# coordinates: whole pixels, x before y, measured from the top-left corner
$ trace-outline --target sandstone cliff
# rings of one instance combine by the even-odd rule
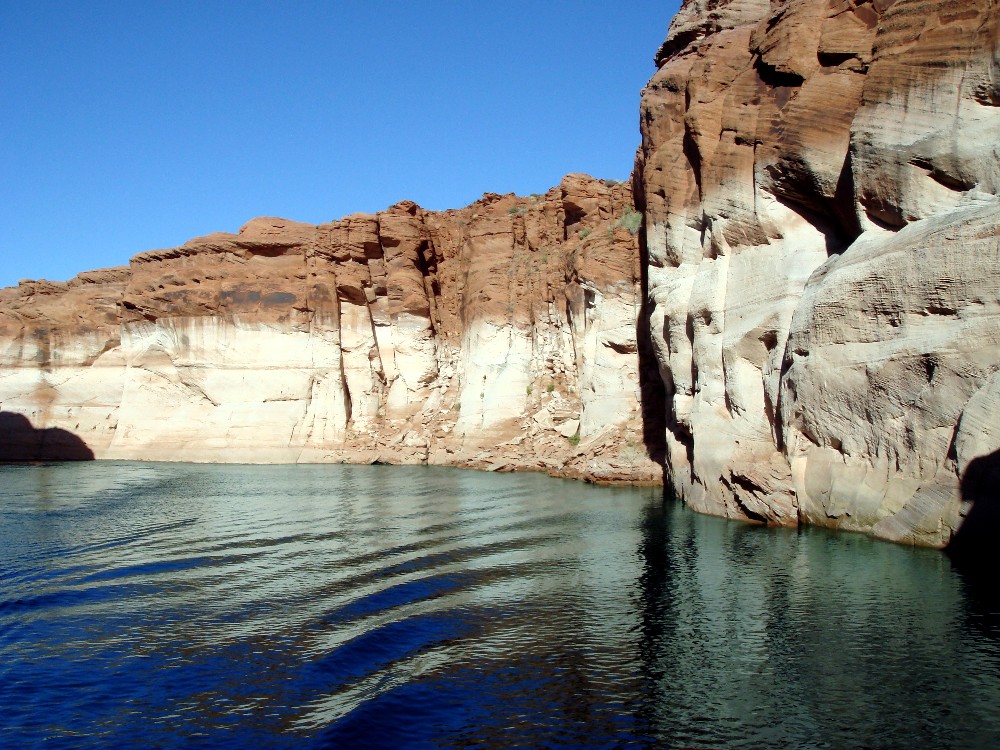
[[[173,249],[140,254],[125,268],[86,273],[66,284],[31,282],[0,292],[0,402],[6,442],[18,456],[77,435],[97,457],[223,461],[344,461],[423,462],[497,469],[534,469],[601,480],[656,481],[661,460],[668,486],[697,511],[786,526],[809,522],[937,547],[970,530],[963,517],[982,517],[1000,471],[1000,11],[994,0],[685,0],[655,60],[658,70],[642,94],[640,147],[631,189],[574,175],[542,197],[489,196],[463,210],[429,213],[410,203],[316,227],[268,218]]]
[[[650,333],[666,397],[667,477],[690,506],[709,513],[790,525],[805,522],[869,532],[888,539],[938,545],[947,543],[964,515],[959,483],[971,461],[1000,447],[1000,134],[1000,7],[992,0],[685,0],[656,59],[658,70],[644,91],[641,115],[642,141],[635,178],[637,203],[644,209]]]
[[[30,282],[0,292],[0,410],[29,418],[22,433],[7,429],[6,446],[36,444],[39,431],[60,429],[80,437],[98,458],[255,462],[423,462],[497,469],[535,469],[598,480],[658,481],[662,473],[641,444],[636,322],[640,299],[637,221],[628,187],[573,174],[547,194],[528,197],[489,195],[462,211],[430,212],[404,202],[376,215],[354,215],[320,227],[277,219],[255,219],[235,233],[199,237],[178,248],[141,253],[126,267],[82,274],[68,283]]]

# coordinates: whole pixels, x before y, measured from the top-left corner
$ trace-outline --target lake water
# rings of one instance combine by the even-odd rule
[[[0,747],[111,747],[396,747],[1000,748],[1000,615],[994,590],[954,569],[945,555],[819,530],[768,530],[693,514],[651,489],[597,487],[535,475],[499,475],[428,467],[244,466],[114,463],[0,467]]]

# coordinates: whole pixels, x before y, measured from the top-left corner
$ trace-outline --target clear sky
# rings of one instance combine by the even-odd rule
[[[135,252],[178,245],[192,237],[215,231],[234,231],[253,216],[270,215],[317,223],[358,211],[377,211],[406,198],[433,209],[465,206],[487,192],[544,192],[569,171],[622,180],[628,176],[638,142],[639,91],[654,71],[652,60],[679,2],[650,0],[354,2],[178,0],[57,2],[0,0],[0,164],[0,287],[24,278],[68,279],[80,271],[126,263]]]

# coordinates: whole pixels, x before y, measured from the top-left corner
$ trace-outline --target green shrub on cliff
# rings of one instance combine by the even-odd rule
[[[615,226],[626,228],[631,234],[635,235],[641,226],[643,217],[641,213],[633,208],[629,208],[618,221]]]

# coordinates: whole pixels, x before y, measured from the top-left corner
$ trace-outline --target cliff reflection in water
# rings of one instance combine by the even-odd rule
[[[643,659],[650,685],[645,710],[652,735],[690,746],[761,747],[995,747],[1000,738],[1000,631],[976,626],[997,619],[997,597],[971,597],[945,556],[929,550],[898,547],[853,534],[837,534],[813,527],[797,531],[760,529],[699,516],[672,507],[663,512],[646,510],[643,585]]]
[[[946,556],[849,535],[753,528],[691,513],[649,489],[601,488],[534,475],[499,475],[420,467],[340,466],[220,466],[92,463],[0,467],[0,702],[4,707],[0,745],[98,748],[120,743],[174,747],[556,747],[988,747],[1000,742],[1000,642],[989,599],[970,597]]]

